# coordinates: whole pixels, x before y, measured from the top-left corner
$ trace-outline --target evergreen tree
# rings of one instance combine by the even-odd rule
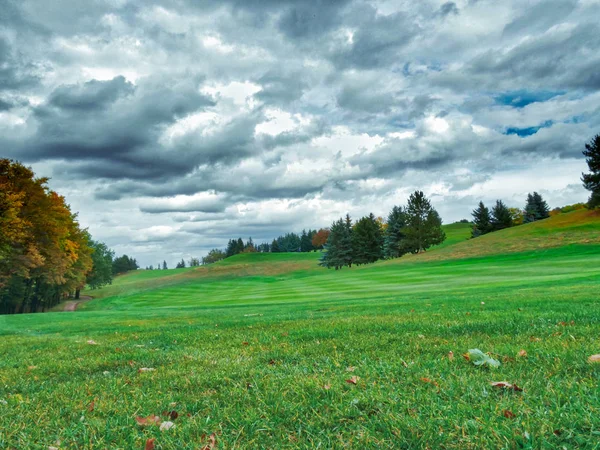
[[[341,235],[340,248],[340,258],[343,267],[345,265],[351,268],[352,266],[353,260],[352,235],[353,232],[352,227],[352,221],[349,214],[347,214],[343,222],[343,226]]]
[[[382,258],[383,254],[382,250],[383,242],[383,238],[381,228],[372,212],[370,215],[362,218],[355,223],[352,232],[352,240],[353,262],[358,265],[372,263]]]
[[[300,239],[300,248],[301,252],[309,252],[313,249],[311,240],[311,236],[305,231],[307,230],[302,230],[301,236]]]
[[[405,228],[405,234],[406,250],[418,253],[425,250],[433,245],[439,244],[445,240],[445,234],[441,227],[441,219],[438,214],[422,191],[416,191],[410,195],[406,209],[407,225]]]
[[[243,252],[245,247],[245,245],[241,237],[237,240],[235,248],[236,250],[235,254],[238,254]]]
[[[473,219],[474,217],[473,224],[471,235],[473,237],[477,237],[481,235],[485,234],[491,231],[491,218],[489,209],[480,200],[478,207],[472,213]]]
[[[523,219],[524,223],[530,223],[539,220],[544,219],[549,217],[549,208],[547,203],[543,199],[541,195],[536,192],[532,194],[528,194],[526,204],[524,211],[524,215]]]
[[[167,270],[168,269],[166,261],[163,261],[162,268],[163,270]]]
[[[270,250],[272,253],[276,253],[280,252],[279,245],[277,239],[274,239],[271,244],[271,246]]]
[[[324,247],[325,250],[320,259],[319,265],[329,268],[335,268],[335,270],[341,269],[345,264],[345,253],[343,250],[343,246],[347,244],[345,237],[347,234],[346,226],[343,219],[338,220],[333,222],[327,242]]]
[[[388,215],[387,226],[384,236],[384,245],[383,252],[385,258],[398,258],[406,253],[403,239],[405,238],[404,229],[407,223],[407,218],[405,212],[401,206],[394,206]]]
[[[588,174],[582,174],[582,179],[585,189],[591,191],[591,195],[588,201],[588,206],[590,209],[595,208],[600,206],[600,134],[597,134],[590,142],[585,144],[586,149],[583,153],[586,158],[586,162],[590,171]]]
[[[496,204],[492,210],[492,216],[491,223],[492,231],[497,231],[502,229],[511,227],[513,222],[512,221],[512,217],[509,209],[501,200],[497,200]]]

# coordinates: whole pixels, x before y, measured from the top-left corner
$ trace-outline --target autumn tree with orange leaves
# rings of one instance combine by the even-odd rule
[[[92,268],[90,237],[87,231],[81,229],[76,219],[76,215],[71,212],[63,197],[48,188],[46,178],[36,178],[32,170],[19,163],[6,159],[0,159],[0,313],[10,313],[33,312],[47,309],[57,304],[61,299],[85,286],[86,276]]]

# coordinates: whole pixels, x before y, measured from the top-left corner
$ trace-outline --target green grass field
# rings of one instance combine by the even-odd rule
[[[206,268],[131,273],[116,279],[114,285],[89,293],[97,298],[76,312],[0,316],[0,448],[102,448],[143,449],[148,439],[155,438],[155,449],[211,448],[209,436],[214,433],[217,449],[284,448],[549,448],[600,448],[600,365],[588,362],[588,356],[600,353],[600,215],[579,211],[467,241],[468,224],[447,226],[448,242],[427,253],[336,272],[317,267],[318,254],[242,254]],[[477,347],[502,363],[499,368],[477,367],[461,355]],[[165,422],[169,411],[178,412],[174,427],[163,431],[157,426],[139,426],[134,418],[156,414]],[[490,382],[513,382],[524,391],[494,388]]]

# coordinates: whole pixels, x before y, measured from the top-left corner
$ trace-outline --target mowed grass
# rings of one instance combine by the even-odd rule
[[[600,365],[587,362],[589,355],[600,353],[600,245],[594,241],[600,223],[592,222],[581,235],[580,221],[573,221],[574,234],[569,237],[566,226],[546,233],[547,240],[557,243],[562,232],[564,245],[548,245],[540,249],[509,253],[485,254],[457,259],[445,252],[463,243],[396,261],[335,272],[315,267],[317,255],[240,255],[204,272],[197,268],[195,276],[145,288],[136,281],[118,295],[87,302],[85,311],[0,317],[0,448],[144,448],[147,439],[154,438],[157,449],[203,448],[215,432],[218,448],[569,448],[600,448]],[[179,413],[173,428],[161,432],[157,426],[139,427],[134,417],[173,411]],[[498,369],[475,366],[460,355],[475,347],[502,361]],[[489,383],[504,380],[523,388],[523,392],[497,390]],[[532,224],[520,228],[523,235],[538,233]]]

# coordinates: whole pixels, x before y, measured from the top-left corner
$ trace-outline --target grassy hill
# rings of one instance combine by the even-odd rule
[[[209,267],[167,271],[137,272],[118,278],[79,312],[0,317],[0,412],[0,448],[143,448],[147,439],[156,438],[156,448],[202,448],[214,432],[219,448],[595,448],[600,434],[600,365],[587,362],[588,356],[600,353],[600,302],[596,299],[600,281],[600,216],[592,212],[578,211],[466,241],[469,225],[455,224],[447,226],[448,242],[426,253],[341,271],[325,270],[316,265],[318,254],[242,254]],[[178,411],[175,427],[161,432],[157,426],[137,426],[135,417],[156,414],[168,421],[167,411]],[[460,355],[477,347],[502,363],[497,369],[475,366]],[[496,389],[489,383],[502,380],[518,385],[523,391]]]

